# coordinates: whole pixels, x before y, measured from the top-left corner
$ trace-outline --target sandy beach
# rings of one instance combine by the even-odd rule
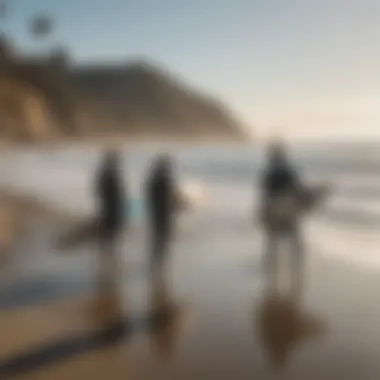
[[[380,335],[377,330],[380,313],[376,300],[380,267],[376,212],[377,197],[360,194],[376,193],[376,158],[350,157],[356,162],[351,170],[335,171],[348,152],[336,150],[327,157],[314,152],[296,152],[295,157],[305,169],[305,175],[312,180],[333,182],[336,192],[305,226],[307,263],[306,278],[299,300],[286,295],[286,289],[275,297],[266,293],[266,280],[262,270],[263,241],[261,231],[253,222],[253,211],[258,199],[252,184],[259,179],[260,154],[230,150],[220,153],[220,148],[215,152],[205,152],[202,157],[183,151],[178,159],[184,175],[204,182],[211,194],[210,203],[180,219],[166,277],[160,283],[152,282],[147,270],[147,241],[143,223],[138,223],[121,240],[119,247],[120,286],[118,292],[98,293],[99,253],[96,246],[90,244],[75,250],[65,251],[56,246],[56,237],[72,223],[39,217],[15,247],[12,260],[3,268],[0,292],[0,374],[15,379],[185,379],[354,379],[378,380],[380,373]],[[49,157],[33,154],[7,158],[8,172],[2,163],[2,185],[10,184],[68,210],[79,210],[81,215],[91,212],[90,180],[97,157],[76,152],[71,156],[60,152]],[[130,322],[130,332],[107,344],[77,336],[89,336],[113,319],[116,303],[121,320]],[[128,173],[133,191],[137,193],[150,156],[128,152]],[[163,323],[147,323],[160,305],[171,305]],[[287,264],[286,260],[280,271],[280,279],[286,279]],[[29,356],[35,354],[33,365],[26,365],[25,355]],[[356,200],[368,205],[354,208]],[[37,354],[50,349],[51,355]]]

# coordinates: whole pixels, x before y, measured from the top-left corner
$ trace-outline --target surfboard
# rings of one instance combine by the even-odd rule
[[[267,203],[263,204],[259,216],[260,221],[263,227],[268,230],[285,230],[292,227],[316,209],[326,198],[329,192],[329,188],[324,185],[319,185],[317,186],[306,186],[295,196],[292,194],[285,194],[275,197]]]

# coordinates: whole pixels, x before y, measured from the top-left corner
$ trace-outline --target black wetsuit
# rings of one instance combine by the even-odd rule
[[[165,170],[156,169],[152,174],[147,184],[146,192],[148,208],[150,220],[150,225],[152,244],[152,258],[153,262],[161,262],[168,248],[168,244],[171,237],[173,224],[173,204],[174,188],[172,174]]]
[[[98,194],[100,202],[100,214],[101,230],[104,238],[113,240],[117,233],[121,228],[126,220],[125,215],[126,211],[125,208],[126,196],[122,182],[119,176],[118,171],[114,168],[105,168],[100,174],[98,181]]]
[[[296,288],[298,289],[301,279],[300,275],[303,262],[303,240],[299,228],[299,219],[295,214],[295,217],[278,222],[270,222],[270,228],[266,229],[267,235],[267,245],[265,258],[268,272],[271,276],[269,277],[271,282],[273,279],[273,275],[277,273],[277,256],[279,252],[279,238],[285,237],[290,238],[293,264],[292,265],[295,271],[294,278]],[[267,211],[271,209],[276,203],[276,197],[284,195],[290,195],[298,203],[302,194],[299,178],[295,170],[285,162],[279,161],[271,164],[264,175],[263,182],[264,210],[268,210],[264,213],[266,219],[268,216]]]
[[[279,195],[290,192],[297,191],[299,185],[299,181],[297,173],[288,165],[285,163],[279,163],[270,166],[264,175],[263,184],[263,188],[264,194],[267,199]]]

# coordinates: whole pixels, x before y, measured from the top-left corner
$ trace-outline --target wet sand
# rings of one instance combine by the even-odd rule
[[[203,214],[193,218],[192,222],[181,231],[172,249],[172,256],[165,281],[152,282],[146,271],[146,247],[141,235],[132,234],[120,248],[123,274],[118,292],[100,293],[97,281],[97,253],[94,247],[72,252],[61,252],[53,245],[54,228],[45,226],[16,252],[13,263],[8,268],[9,275],[0,295],[0,374],[5,374],[5,363],[10,360],[51,346],[58,356],[42,362],[34,368],[15,371],[12,378],[19,379],[171,379],[360,379],[377,380],[380,375],[380,334],[378,328],[380,309],[377,303],[378,273],[342,263],[320,251],[318,242],[325,238],[312,228],[306,233],[308,253],[307,277],[300,302],[296,304],[293,297],[269,297],[265,290],[265,280],[261,268],[261,235],[244,220],[224,220],[216,216]],[[126,326],[133,325],[130,332],[121,334],[116,339],[100,344],[92,335],[115,320],[115,304],[118,317]],[[71,339],[71,348],[60,358],[58,346]],[[147,323],[159,311],[164,312],[160,323]],[[12,304],[12,291],[18,293],[20,298]],[[286,273],[286,263],[280,274]]]

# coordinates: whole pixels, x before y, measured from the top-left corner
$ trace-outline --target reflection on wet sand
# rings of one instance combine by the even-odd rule
[[[325,324],[322,319],[306,311],[301,301],[302,289],[293,289],[289,292],[284,294],[277,288],[269,287],[264,293],[261,303],[256,311],[257,315],[257,325],[262,346],[269,358],[270,365],[277,369],[283,369],[289,360],[292,353],[302,343],[318,337],[325,332]]]
[[[120,293],[118,289],[116,284],[110,282],[102,283],[103,287],[99,289],[94,305],[94,309],[90,311],[90,316],[93,320],[95,325],[100,329],[105,328],[112,325],[117,325],[124,326],[124,318],[126,303],[123,299],[123,305],[121,305]]]
[[[167,279],[161,274],[152,275],[151,282],[151,311],[152,315],[149,333],[150,342],[152,351],[161,358],[168,358],[173,354],[176,349],[176,345],[183,331],[187,324],[189,315],[189,309],[187,304],[175,300],[171,294],[170,289],[167,283]]]

